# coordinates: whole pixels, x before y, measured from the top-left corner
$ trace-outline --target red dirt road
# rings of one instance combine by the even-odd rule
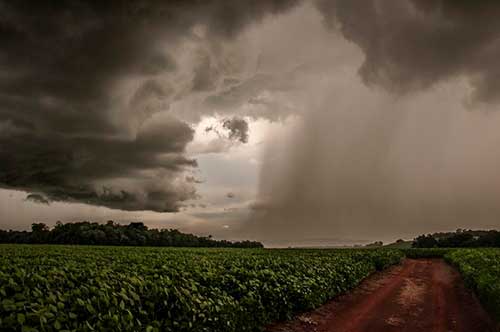
[[[394,267],[385,272],[376,274],[366,279],[361,285],[351,292],[336,299],[311,313],[303,314],[293,321],[270,326],[267,332],[401,332],[495,332],[495,326],[476,298],[464,285],[460,275],[457,271],[440,259],[424,259],[416,260],[406,259],[402,265]]]

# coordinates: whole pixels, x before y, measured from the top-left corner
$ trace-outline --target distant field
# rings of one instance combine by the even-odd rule
[[[399,262],[403,255],[398,250],[289,250],[185,249],[114,247],[0,245],[0,325],[2,330],[17,331],[117,330],[130,331],[258,331],[266,323],[291,317],[294,313],[316,307],[338,294],[352,288],[374,271]]]

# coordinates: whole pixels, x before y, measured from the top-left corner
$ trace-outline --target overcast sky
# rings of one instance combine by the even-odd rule
[[[421,233],[464,228],[500,228],[500,111],[500,6],[496,1],[420,0],[293,0],[183,1],[71,2],[59,5],[42,1],[0,1],[0,228],[26,230],[32,222],[81,221],[142,221],[152,228],[169,228],[227,239],[255,239],[271,246],[306,245],[337,245],[411,238]]]

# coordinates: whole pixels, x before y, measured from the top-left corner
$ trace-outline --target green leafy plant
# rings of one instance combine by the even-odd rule
[[[499,323],[500,321],[500,249],[490,248],[486,249],[458,249],[449,251],[444,257],[448,262],[457,267],[462,275],[467,286],[475,291],[481,301],[484,305],[494,316]]]
[[[296,313],[316,307],[333,297],[352,288],[374,271],[399,262],[403,255],[401,251],[383,249],[335,250],[191,249],[166,248],[0,245],[0,331],[173,331],[230,332],[259,331],[268,323],[289,318]]]

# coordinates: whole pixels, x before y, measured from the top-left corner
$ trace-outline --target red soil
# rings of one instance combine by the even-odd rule
[[[361,285],[351,292],[339,297],[315,311],[302,315],[290,322],[276,324],[268,327],[267,332],[401,332],[486,332],[495,331],[495,324],[481,306],[473,293],[466,288],[458,272],[442,260],[438,259],[407,260],[403,264],[367,278]]]

